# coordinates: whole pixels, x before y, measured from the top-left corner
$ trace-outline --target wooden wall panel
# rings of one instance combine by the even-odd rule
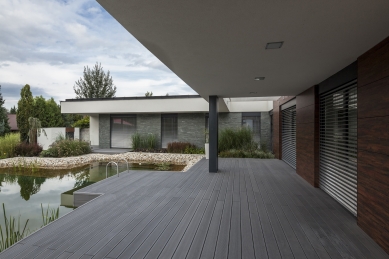
[[[296,151],[296,172],[304,179],[313,186],[318,187],[319,181],[319,176],[318,172],[319,168],[319,124],[318,96],[317,87],[314,86],[296,96],[296,117],[297,122],[296,129],[296,140],[297,144]]]
[[[358,82],[359,86],[363,86],[382,79],[389,75],[389,46],[388,41],[389,43],[389,36],[386,39],[358,58]]]
[[[358,59],[358,186],[358,215],[357,217],[358,225],[378,243],[385,250],[389,253],[389,142],[389,37],[367,52]]]

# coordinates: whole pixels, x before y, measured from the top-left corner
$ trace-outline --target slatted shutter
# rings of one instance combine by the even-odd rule
[[[289,164],[292,168],[296,169],[296,104],[290,107],[282,110],[282,160]]]
[[[325,93],[320,96],[320,188],[322,189],[355,215],[357,214],[357,83],[356,80]]]

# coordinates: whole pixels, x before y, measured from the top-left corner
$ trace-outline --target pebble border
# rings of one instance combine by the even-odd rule
[[[27,167],[34,166],[35,168],[54,169],[69,169],[93,163],[94,162],[103,162],[114,161],[116,162],[125,160],[129,162],[142,163],[161,163],[165,162],[178,165],[186,165],[182,172],[185,172],[200,160],[205,157],[204,155],[192,154],[157,153],[127,152],[128,153],[116,154],[89,154],[75,157],[53,158],[31,157],[18,157],[3,159],[0,160],[0,168],[7,168],[17,166],[22,166]]]

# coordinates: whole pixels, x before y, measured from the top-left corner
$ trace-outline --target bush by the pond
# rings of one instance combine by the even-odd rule
[[[41,157],[63,157],[78,156],[91,153],[91,149],[89,143],[84,141],[75,140],[69,139],[65,139],[61,138],[57,140],[51,145],[50,145],[49,149],[41,152]]]
[[[18,156],[24,156],[28,157],[39,156],[43,149],[39,144],[35,143],[30,143],[22,142],[18,144],[17,144],[15,148],[15,155]]]
[[[229,150],[223,151],[219,153],[219,157],[226,158],[250,158],[269,159],[274,159],[275,157],[271,152],[267,152],[262,150],[240,150],[233,149]]]
[[[253,135],[250,129],[246,127],[241,127],[243,128],[234,129],[228,128],[224,129],[219,132],[218,145],[219,152],[220,152],[233,149],[252,149],[253,145],[259,145],[253,141]]]
[[[155,134],[144,134],[136,133],[132,135],[132,147],[134,150],[145,149],[153,150],[156,149],[157,145],[157,138]]]
[[[10,158],[15,156],[15,147],[19,144],[20,140],[20,134],[18,133],[9,133],[11,134],[7,134],[4,136],[0,137],[0,159],[5,158]]]
[[[169,144],[168,142],[167,151],[168,153],[172,153],[191,154],[204,154],[205,152],[203,148],[197,148],[195,145],[188,142],[170,142]]]

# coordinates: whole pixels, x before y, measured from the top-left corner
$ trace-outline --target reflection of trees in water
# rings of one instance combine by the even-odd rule
[[[82,171],[78,172],[80,173],[74,174],[74,176],[76,181],[74,185],[74,189],[76,188],[80,188],[86,186],[90,184],[90,168],[87,168]]]
[[[76,179],[75,188],[80,187],[87,186],[90,178],[89,173],[89,165],[87,168],[84,166],[79,168],[67,169],[40,169],[33,172],[29,170],[20,171],[13,168],[0,168],[0,193],[3,186],[4,188],[3,183],[10,184],[14,184],[18,183],[21,189],[20,190],[21,197],[26,201],[30,199],[31,195],[38,193],[42,184],[44,183],[46,179],[57,178],[60,180],[67,176],[69,176]]]
[[[31,195],[35,194],[40,191],[40,189],[41,185],[45,182],[46,178],[40,177],[39,177],[19,176],[17,181],[20,186],[20,194],[23,199],[27,201],[29,200]]]

